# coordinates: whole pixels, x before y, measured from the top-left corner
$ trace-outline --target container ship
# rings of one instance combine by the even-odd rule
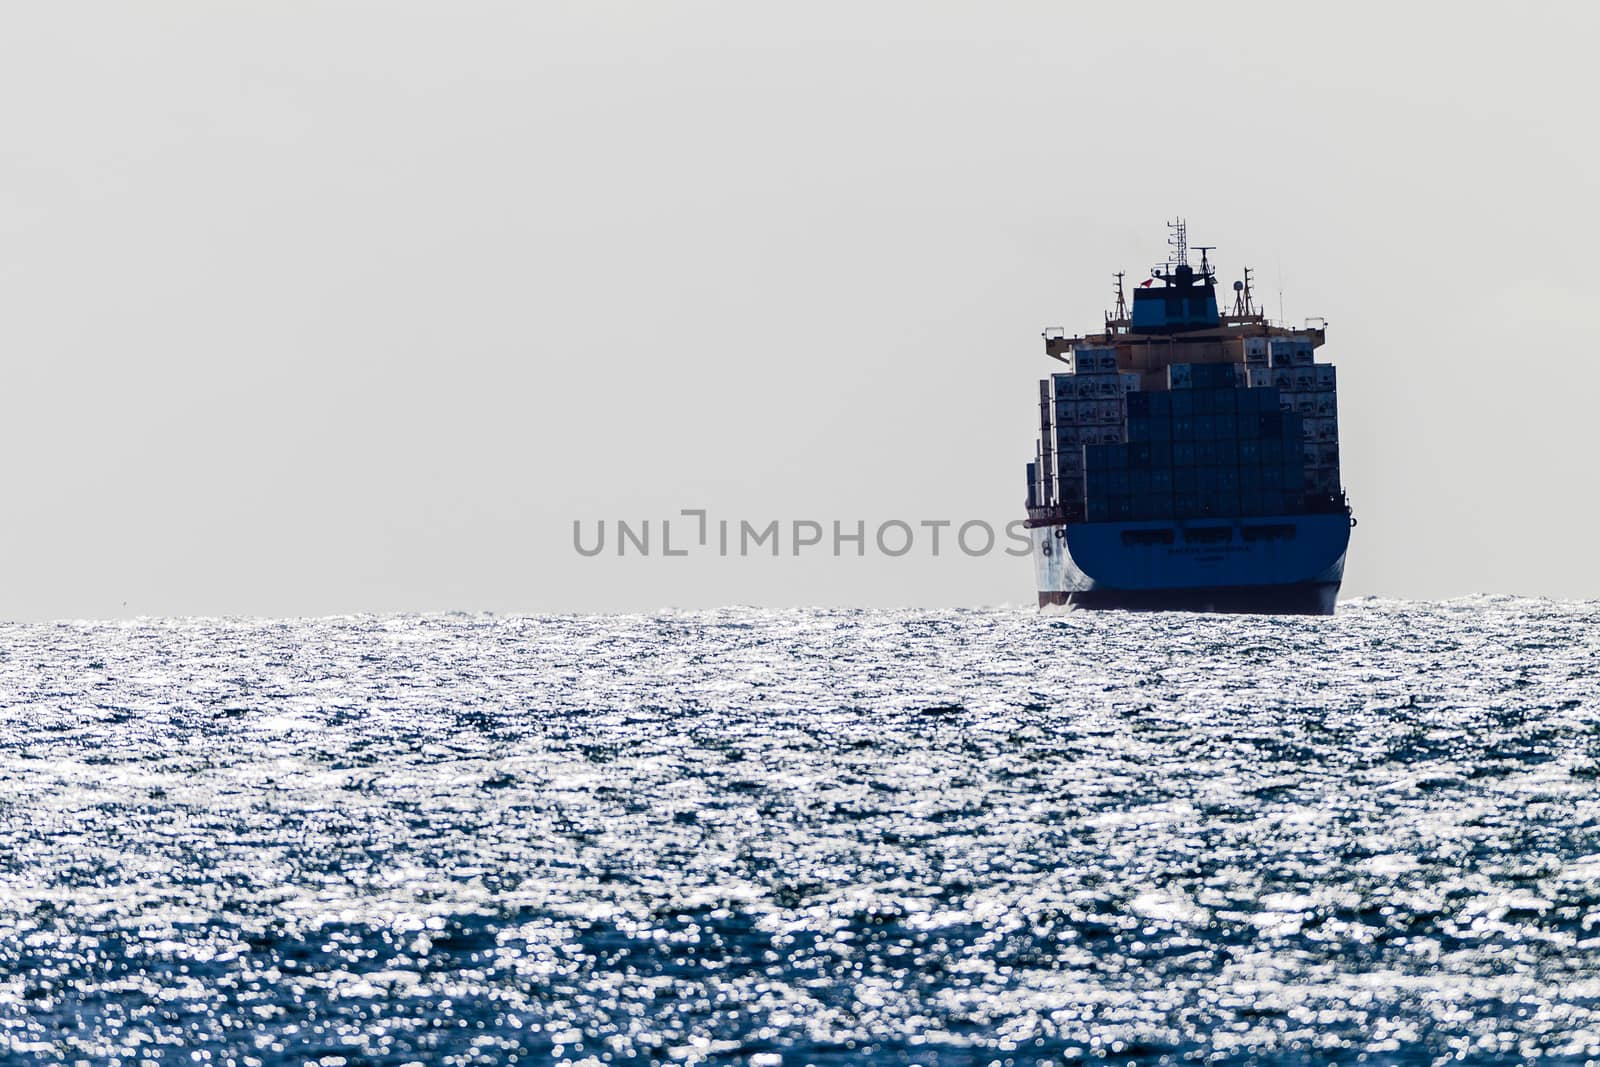
[[[1044,331],[1046,354],[1066,366],[1039,382],[1039,440],[1028,473],[1027,513],[1041,608],[1056,604],[1074,608],[1310,614],[1333,614],[1354,519],[1340,477],[1335,366],[1315,358],[1326,337],[1326,321],[1312,318],[1300,329],[1269,321],[1253,301],[1251,271],[1234,283],[1230,314],[1220,314],[1209,247],[1197,246],[1199,267],[1190,266],[1185,224],[1171,222],[1170,259],[1127,296],[1122,273],[1116,274],[1116,306],[1099,333],[1073,337],[1059,327]]]

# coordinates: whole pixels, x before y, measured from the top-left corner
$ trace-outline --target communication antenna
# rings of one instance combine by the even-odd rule
[[[1242,297],[1246,315],[1259,314],[1254,308],[1252,297],[1253,270],[1247,266],[1243,268]]]
[[[1278,265],[1278,276],[1279,316],[1278,323],[1286,323],[1284,308],[1284,281],[1280,258]]]
[[[1167,223],[1172,232],[1168,240],[1169,247],[1175,249],[1175,258],[1169,261],[1176,265],[1188,265],[1188,251],[1186,239],[1186,221],[1182,218],[1178,218]]]

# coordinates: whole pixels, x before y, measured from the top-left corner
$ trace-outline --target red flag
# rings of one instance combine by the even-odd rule
[[[1152,285],[1154,280],[1153,278],[1144,281],[1140,283],[1140,287],[1148,287]]]

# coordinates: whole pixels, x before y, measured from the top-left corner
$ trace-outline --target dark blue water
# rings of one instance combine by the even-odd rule
[[[1600,1057],[1600,604],[1480,598],[1439,604],[1355,600],[1332,619],[970,612],[751,611],[597,618],[363,617],[310,621],[181,621],[5,627],[0,660],[0,1044],[8,1062],[123,1064],[858,1063],[1300,1063],[1585,1062]]]

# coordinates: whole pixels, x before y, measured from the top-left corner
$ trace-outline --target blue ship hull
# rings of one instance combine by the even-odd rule
[[[1090,609],[1202,611],[1328,615],[1334,612],[1350,535],[1350,519],[1336,513],[1204,520],[1071,523],[1037,526],[1031,530],[1040,604]]]

